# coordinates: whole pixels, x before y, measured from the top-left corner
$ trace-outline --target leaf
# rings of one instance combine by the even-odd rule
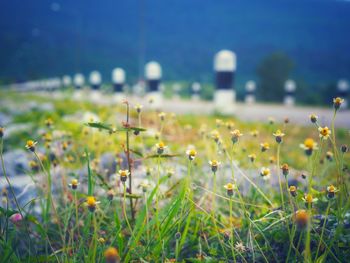
[[[113,130],[110,124],[107,124],[99,122],[89,122],[87,123],[86,124],[86,125],[93,128],[104,129],[110,131],[112,131]]]
[[[6,216],[6,217],[10,217],[14,214],[18,213],[18,211],[14,210],[7,209],[9,210],[7,210],[1,207],[0,208],[0,214],[2,214]]]
[[[130,152],[131,152],[141,157],[143,157],[143,154],[141,152],[131,149],[130,148]]]

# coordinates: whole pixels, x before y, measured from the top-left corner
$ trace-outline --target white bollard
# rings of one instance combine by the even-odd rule
[[[162,106],[163,98],[162,94],[160,90],[160,86],[162,75],[162,70],[160,64],[154,61],[151,61],[145,65],[145,76],[147,83],[147,87],[148,87],[146,99],[149,101],[154,108],[159,108]]]
[[[62,78],[62,83],[64,87],[68,87],[72,85],[72,80],[70,76],[66,75],[65,74]]]
[[[92,89],[94,90],[98,90],[100,87],[102,80],[101,74],[97,71],[93,71],[90,73],[89,80],[90,84]]]
[[[191,96],[192,100],[197,101],[198,101],[200,100],[200,96],[201,86],[199,82],[194,82],[191,87],[191,91],[192,95]]]
[[[344,79],[340,79],[337,84],[337,92],[338,96],[344,99],[344,101],[341,106],[342,109],[346,109],[348,106],[347,95],[348,97],[349,91],[349,83],[348,81]]]
[[[74,86],[78,89],[83,88],[83,87],[85,83],[85,78],[82,74],[78,73],[76,74],[75,75],[73,81],[74,82]]]
[[[173,83],[172,89],[173,93],[173,97],[176,99],[180,99],[180,93],[182,88],[180,84],[179,83],[175,83],[174,85]]]
[[[125,97],[123,88],[124,88],[126,76],[125,71],[121,68],[114,68],[112,72],[112,77],[113,89],[114,93],[112,98],[113,102],[118,103],[122,102]]]
[[[223,113],[229,114],[234,112],[234,106],[236,98],[236,94],[234,88],[234,74],[236,70],[236,56],[234,52],[227,50],[221,50],[215,55],[214,62],[214,69],[216,76],[216,89],[214,93],[214,105],[215,109]]]
[[[256,99],[255,97],[256,85],[255,81],[250,80],[250,81],[247,82],[245,86],[246,93],[245,97],[245,101],[247,104],[251,104],[255,103]]]
[[[296,84],[294,80],[287,80],[285,83],[284,89],[285,89],[284,105],[290,107],[295,105],[295,96]]]

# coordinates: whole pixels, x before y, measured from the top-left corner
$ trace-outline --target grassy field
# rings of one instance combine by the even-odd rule
[[[1,95],[0,112],[11,119],[1,132],[1,150],[3,191],[0,212],[0,262],[238,262],[346,262],[350,254],[350,202],[348,189],[349,181],[349,158],[346,145],[349,141],[349,131],[335,127],[331,122],[327,128],[318,126],[317,115],[311,127],[300,127],[286,120],[275,120],[266,115],[266,123],[245,122],[228,116],[198,116],[156,112],[148,105],[132,105],[127,102],[113,107],[73,101],[69,99],[54,100],[36,95],[8,93]],[[12,180],[17,176],[7,174],[3,155],[15,149],[26,151],[30,168],[24,172],[33,182],[36,197],[21,205],[13,194]],[[333,106],[336,119],[337,100]]]

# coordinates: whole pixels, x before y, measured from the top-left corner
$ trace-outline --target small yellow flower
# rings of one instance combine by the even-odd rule
[[[189,160],[192,160],[190,161],[194,160],[197,154],[196,150],[194,149],[188,149],[186,152],[186,153],[188,156]]]
[[[227,191],[227,195],[230,196],[234,195],[233,194],[233,190],[236,189],[236,185],[232,183],[226,183],[228,184],[224,185],[224,187]]]
[[[264,142],[260,144],[261,150],[263,152],[264,152],[270,149],[269,143],[265,142]]]
[[[300,209],[295,212],[294,219],[296,223],[299,227],[305,227],[307,224],[309,220],[309,215],[307,211],[303,209]]]
[[[62,148],[64,151],[67,150],[68,146],[69,146],[67,142],[63,142],[62,144]]]
[[[118,172],[120,176],[122,182],[125,183],[125,182],[127,179],[127,178],[130,174],[131,173],[127,170],[119,170],[119,172]]]
[[[234,122],[230,121],[226,122],[225,124],[228,130],[232,130],[235,124]]]
[[[138,114],[140,114],[142,110],[143,106],[144,105],[136,104],[135,106],[135,110],[136,110]]]
[[[334,198],[335,194],[335,193],[339,191],[334,185],[329,185],[327,188],[327,197],[330,198]]]
[[[231,139],[233,144],[236,144],[234,143],[238,142],[239,138],[244,135],[239,131],[241,130],[236,129],[232,131],[231,134]]]
[[[140,185],[142,189],[142,190],[144,193],[148,191],[147,190],[150,186],[150,185],[147,181],[143,181]]]
[[[319,127],[318,130],[319,130],[319,134],[320,138],[324,139],[325,140],[329,138],[327,137],[329,137],[331,133],[330,129],[326,126],[324,127]]]
[[[163,120],[164,122],[166,114],[163,112],[162,112],[158,114],[158,116],[162,122]]]
[[[216,160],[211,160],[213,161],[209,161],[209,165],[211,166],[212,173],[213,172],[215,173],[220,165],[221,165],[221,162],[219,162]]]
[[[97,202],[94,196],[88,196],[86,199],[86,203],[90,212],[94,212],[96,209],[96,207],[99,202]]]
[[[213,138],[215,142],[218,142],[220,139],[220,135],[218,131],[217,130],[213,130],[211,133],[211,138]]]
[[[248,157],[252,163],[253,162],[254,162],[256,158],[256,155],[254,154],[249,154]]]
[[[37,143],[37,142],[32,140],[28,140],[25,147],[29,150],[33,152],[35,152],[35,147]]]
[[[45,121],[45,125],[48,127],[51,127],[53,124],[53,120],[51,118],[47,118]]]
[[[119,262],[120,259],[119,254],[117,249],[113,247],[110,247],[106,249],[104,253],[105,258],[107,263],[114,263]]]
[[[297,194],[297,187],[293,185],[291,185],[288,190],[289,190],[290,193],[294,198]]]
[[[313,123],[317,123],[318,117],[318,116],[314,114],[310,114],[312,115],[309,115],[310,121]]]
[[[250,133],[251,136],[256,137],[259,135],[259,131],[257,130],[252,130]]]
[[[260,173],[260,174],[264,180],[266,180],[270,178],[271,172],[269,168],[263,167],[262,166]]]
[[[160,141],[162,142],[158,142],[160,143],[156,144],[157,154],[161,155],[167,147],[164,143],[165,142]]]
[[[317,149],[317,144],[312,138],[309,138],[305,139],[305,140],[303,144],[300,144],[300,147],[305,150],[306,155],[311,155],[313,151],[313,150],[317,150],[318,148]]]
[[[271,123],[271,125],[275,123],[275,119],[272,117],[268,117],[268,121],[270,125]]]
[[[339,97],[333,99],[333,103],[335,110],[338,110],[343,102],[344,102],[344,99],[343,99]]]
[[[310,194],[305,194],[303,198],[302,199],[305,203],[306,206],[310,206],[308,205],[312,206],[312,203],[319,201],[318,200],[317,198],[313,198],[312,194],[308,193]]]
[[[289,173],[289,165],[286,163],[284,163],[281,167],[281,168],[283,175],[287,176]]]
[[[68,185],[74,190],[76,190],[79,184],[78,180],[76,179],[72,179],[70,184]]]
[[[326,157],[328,161],[332,161],[333,159],[333,153],[331,151],[327,151],[326,153]]]
[[[100,237],[99,239],[98,237],[98,242],[102,244],[103,244],[107,241],[102,237]]]
[[[282,142],[282,138],[286,135],[285,134],[281,132],[282,131],[278,129],[274,134],[273,132],[273,136],[274,136],[277,143],[281,143]]]

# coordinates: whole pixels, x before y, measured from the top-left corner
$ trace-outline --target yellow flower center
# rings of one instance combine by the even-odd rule
[[[78,184],[78,180],[76,179],[72,179],[71,184],[73,186],[77,186]]]
[[[88,198],[87,196],[86,202],[89,207],[93,207],[96,206],[96,201],[95,197],[91,196],[89,196]]]
[[[309,149],[313,149],[314,148],[314,144],[315,144],[313,139],[309,138],[307,138],[304,142],[304,146]]]
[[[313,198],[311,194],[307,194],[305,197],[305,201],[308,203],[312,203],[313,199]]]
[[[331,193],[335,192],[335,187],[332,185],[331,184],[328,188],[328,192],[332,192]]]
[[[158,148],[162,149],[163,147],[164,149],[165,145],[163,142],[159,142],[158,144]]]
[[[34,141],[32,140],[28,140],[27,143],[28,148],[29,147],[33,147],[34,145]]]
[[[213,166],[217,166],[218,164],[218,162],[216,160],[212,160],[211,165]]]
[[[127,176],[127,171],[126,170],[122,170],[120,173],[120,176],[124,177]]]
[[[229,190],[233,190],[233,184],[232,183],[228,183],[227,185],[226,183],[226,189]]]
[[[196,151],[193,149],[189,151],[189,155],[191,156],[195,156],[196,155]]]
[[[289,189],[290,192],[295,192],[296,191],[296,187],[294,186],[290,186]]]
[[[109,247],[105,252],[104,254],[107,259],[115,259],[115,258],[119,257],[119,254],[117,249],[113,247]]]

